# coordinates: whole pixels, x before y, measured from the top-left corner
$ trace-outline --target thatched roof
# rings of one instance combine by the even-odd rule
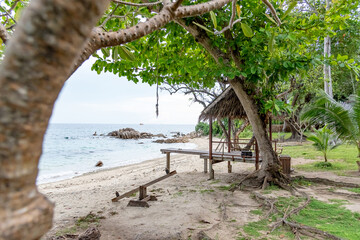
[[[210,118],[211,116],[213,119],[220,118],[226,118],[230,117],[233,119],[241,119],[246,118],[246,114],[237,96],[234,91],[231,87],[229,87],[220,95],[201,112],[199,119],[202,120],[206,120]]]

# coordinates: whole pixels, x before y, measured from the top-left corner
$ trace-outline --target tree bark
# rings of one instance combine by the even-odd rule
[[[9,35],[5,27],[1,24],[0,25],[0,38],[3,42],[5,45],[9,39]]]
[[[223,134],[225,137],[225,139],[228,139],[228,130],[227,132],[226,128],[223,123],[221,119],[219,118],[217,118],[217,121],[219,125],[223,132]]]
[[[98,27],[94,28],[88,42],[84,48],[81,54],[74,64],[72,73],[73,72],[96,51],[101,48],[121,45],[135,40],[147,35],[164,26],[172,20],[201,15],[203,14],[222,7],[232,0],[214,0],[216,1],[211,1],[194,5],[184,6],[180,7],[177,9],[173,9],[171,4],[166,5],[158,14],[144,22],[142,22],[132,27],[114,32],[104,32],[102,28]]]
[[[275,177],[278,178],[279,171],[280,165],[279,161],[272,147],[272,144],[268,136],[266,129],[265,123],[260,117],[258,108],[253,99],[247,94],[243,85],[240,79],[231,80],[230,83],[241,103],[246,113],[248,119],[253,129],[254,134],[256,139],[259,146],[262,159],[262,163],[261,168],[257,176],[257,177],[261,182],[266,176],[269,181],[273,181]]]
[[[15,34],[8,43],[4,60],[0,66],[0,206],[0,239],[38,239],[52,226],[53,204],[39,193],[35,184],[38,171],[38,163],[42,150],[42,142],[55,101],[70,71],[74,61],[79,55],[93,27],[107,6],[108,0],[86,0],[69,2],[62,0],[32,0],[18,24]]]
[[[252,183],[255,185],[261,185],[266,178],[269,181],[274,182],[285,188],[287,187],[282,183],[288,183],[288,179],[280,173],[280,163],[272,147],[272,145],[267,133],[265,123],[261,118],[257,107],[252,97],[246,93],[241,77],[235,77],[235,79],[229,81],[231,85],[245,110],[248,119],[251,125],[262,155],[262,165],[256,176],[257,180]],[[206,32],[195,25],[191,23],[187,25],[182,21],[177,20],[176,22],[188,31],[197,41],[200,44],[209,52],[218,64],[221,57],[224,65],[230,65],[230,60],[226,54],[218,48],[213,45],[210,38],[207,36]],[[234,52],[231,52],[231,56],[236,64],[237,68],[241,69],[242,62]]]

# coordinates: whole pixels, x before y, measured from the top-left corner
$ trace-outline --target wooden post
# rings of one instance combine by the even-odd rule
[[[359,171],[360,173],[360,161],[356,161],[356,162],[358,166]]]
[[[140,186],[139,189],[139,200],[141,200],[147,197],[147,190],[146,186]]]
[[[210,175],[210,179],[214,179],[214,171],[212,167],[213,160],[212,159],[212,117],[210,117],[209,120],[209,167]]]
[[[214,179],[214,175],[213,164],[213,160],[209,160],[209,169],[210,179]]]
[[[257,140],[255,138],[255,157],[256,155],[255,160],[255,167],[257,171],[259,168],[259,152]]]
[[[170,152],[167,152],[166,155],[166,173],[169,173],[170,171]]]
[[[207,159],[204,159],[204,173],[207,173],[207,161],[208,163]]]
[[[230,154],[231,150],[231,119],[229,116],[228,121],[228,151]],[[228,161],[228,173],[231,173],[232,171],[232,166],[230,161]]]

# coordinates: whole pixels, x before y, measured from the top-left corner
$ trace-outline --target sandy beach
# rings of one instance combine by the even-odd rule
[[[166,157],[155,159],[132,165],[87,174],[67,180],[39,185],[39,190],[55,203],[55,211],[53,227],[43,239],[57,239],[53,237],[68,234],[77,234],[85,231],[88,226],[97,226],[101,233],[101,239],[107,240],[118,239],[203,239],[205,234],[213,239],[235,239],[246,235],[241,228],[244,224],[258,220],[262,217],[251,212],[262,207],[246,189],[241,191],[230,192],[226,189],[244,174],[249,173],[254,169],[254,164],[248,163],[233,163],[233,173],[227,173],[227,162],[214,165],[215,175],[215,180],[209,180],[209,175],[203,172],[203,160],[196,156],[191,155],[171,154],[171,170],[176,170],[177,174],[153,185],[148,188],[148,193],[157,196],[158,201],[149,202],[150,208],[132,207],[127,207],[129,200],[136,200],[138,195],[112,202],[116,191],[122,194],[164,175]],[[315,185],[305,191],[312,196],[323,201],[340,198],[325,187]],[[295,172],[294,174],[328,178],[336,181],[357,182],[357,178],[341,177],[328,172],[316,173]],[[76,225],[79,218],[87,216],[90,212],[98,218],[98,222],[89,224],[82,228]],[[358,199],[349,198],[344,206],[352,211],[360,212],[360,203]],[[208,149],[208,139],[204,137],[190,140],[197,145],[197,149]],[[293,164],[300,164],[314,160],[305,159],[292,159]],[[289,191],[277,190],[275,196],[290,196]],[[162,144],[158,148],[171,148],[171,145]]]
[[[213,190],[220,186],[228,185],[234,180],[239,172],[253,168],[253,164],[245,163],[233,163],[233,174],[227,174],[227,163],[214,164],[215,176],[216,180],[208,181],[209,175],[203,173],[203,160],[199,156],[171,154],[171,170],[176,170],[178,174],[149,187],[147,190],[158,196],[158,202],[150,202],[150,208],[142,208],[126,207],[130,199],[135,199],[135,197],[123,199],[116,203],[110,202],[115,196],[115,190],[121,194],[159,177],[165,175],[165,157],[155,159],[132,165],[87,174],[67,180],[39,185],[39,190],[55,203],[55,212],[53,228],[46,237],[58,234],[60,230],[72,225],[77,218],[85,216],[91,212],[105,217],[101,222],[100,230],[102,235],[102,239],[167,239],[171,238],[182,239],[188,237],[188,232],[192,232],[195,226],[201,229],[222,221],[219,212],[219,207],[229,193],[225,191],[217,193]],[[243,194],[234,192],[232,199],[249,206],[244,212],[258,207],[257,203],[245,196],[236,196]],[[197,149],[208,149],[208,138],[195,138],[190,141],[197,145]],[[230,211],[239,218],[248,217],[245,213],[240,214],[236,211]],[[172,147],[170,145],[159,145],[159,149]],[[225,201],[231,201],[230,197]]]

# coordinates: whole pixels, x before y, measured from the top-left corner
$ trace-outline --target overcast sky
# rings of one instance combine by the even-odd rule
[[[94,60],[92,59],[84,63],[72,76],[66,83],[59,96],[57,101],[50,121],[53,123],[105,123],[128,124],[137,124],[141,123],[150,124],[196,124],[199,115],[202,109],[202,105],[189,101],[190,96],[185,96],[181,94],[171,95],[166,92],[160,92],[159,109],[159,116],[157,119],[155,114],[156,94],[156,86],[151,87],[145,83],[137,83],[130,82],[125,78],[120,78],[111,73],[102,73],[99,75],[90,69]]]

